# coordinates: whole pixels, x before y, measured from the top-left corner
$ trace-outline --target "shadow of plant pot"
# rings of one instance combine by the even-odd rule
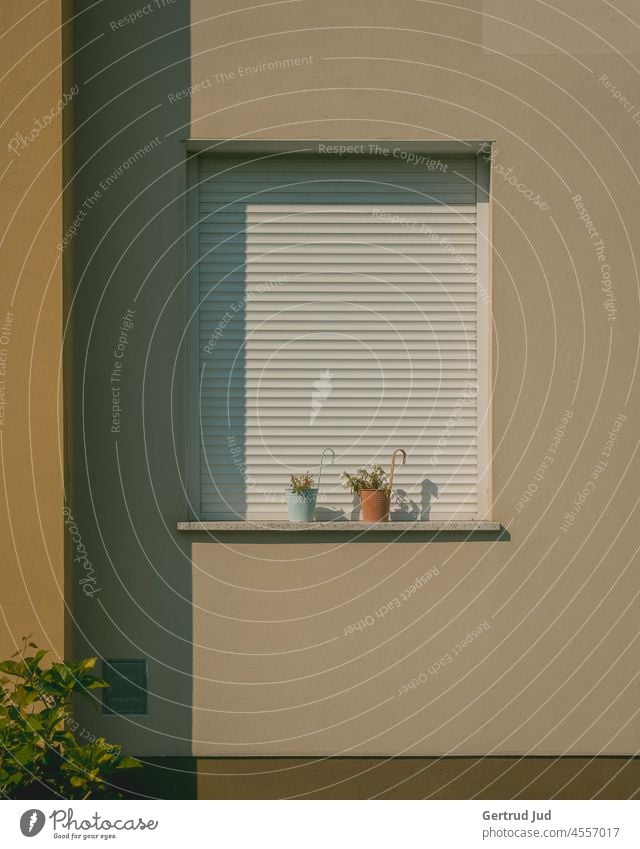
[[[361,520],[368,523],[389,522],[390,499],[390,495],[379,489],[363,489],[360,491],[361,513]]]

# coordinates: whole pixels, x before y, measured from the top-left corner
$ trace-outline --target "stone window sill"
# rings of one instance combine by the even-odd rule
[[[190,521],[178,522],[177,529],[181,531],[201,532],[206,531],[231,531],[254,532],[274,531],[285,532],[363,532],[465,532],[499,532],[502,527],[499,522],[466,520],[418,521],[394,521],[373,524],[356,521],[336,521],[304,523],[292,522],[284,520],[268,521]]]

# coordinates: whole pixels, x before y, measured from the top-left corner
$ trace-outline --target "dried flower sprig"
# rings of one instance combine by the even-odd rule
[[[293,493],[302,493],[315,488],[316,484],[314,477],[308,471],[300,475],[290,475],[290,488]]]

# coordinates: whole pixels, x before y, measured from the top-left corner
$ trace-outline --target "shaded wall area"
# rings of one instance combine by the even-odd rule
[[[468,757],[450,758],[247,758],[208,759],[170,758],[147,758],[144,769],[133,771],[120,782],[126,798],[207,799],[460,799],[468,798],[489,799],[636,799],[640,778],[640,761],[636,759],[597,757],[593,758]]]
[[[175,517],[186,513],[182,478],[184,451],[184,362],[181,349],[185,312],[183,239],[185,175],[184,139],[189,123],[188,106],[167,97],[190,83],[188,4],[158,4],[137,16],[138,5],[127,1],[76,6],[76,85],[74,216],[65,236],[65,250],[72,246],[75,254],[75,293],[72,313],[75,329],[75,490],[71,511],[87,557],[77,556],[74,565],[76,654],[95,654],[104,660],[146,660],[148,697],[145,714],[117,716],[80,708],[77,719],[93,734],[100,733],[135,753],[188,754],[191,744],[191,574],[187,547],[173,532]],[[133,686],[134,703],[140,694],[142,675]]]
[[[467,757],[461,758],[444,758],[286,759],[198,759],[198,799],[279,799],[283,798],[310,799],[550,799],[635,799],[640,782],[640,761],[611,758],[554,758]]]

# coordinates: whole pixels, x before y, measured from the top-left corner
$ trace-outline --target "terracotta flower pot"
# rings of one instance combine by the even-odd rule
[[[364,489],[360,491],[361,509],[361,520],[368,523],[389,522],[390,499],[390,495],[379,489]]]

